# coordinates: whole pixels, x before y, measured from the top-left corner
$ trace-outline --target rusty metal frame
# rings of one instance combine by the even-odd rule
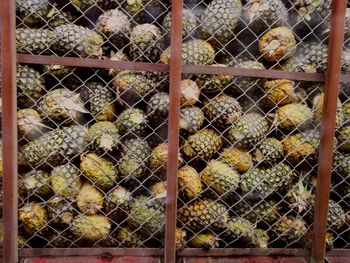
[[[1,0],[0,5],[0,21],[2,37],[1,49],[7,51],[1,53],[1,61],[6,67],[1,68],[2,79],[3,117],[2,115],[3,129],[4,173],[3,179],[4,187],[4,241],[3,262],[9,263],[18,262],[18,254],[21,258],[46,257],[72,257],[76,256],[119,257],[127,256],[142,257],[160,257],[165,255],[165,263],[175,263],[178,257],[212,257],[249,256],[278,256],[311,258],[313,262],[322,263],[325,257],[350,257],[350,249],[338,249],[328,252],[324,252],[327,210],[330,181],[330,175],[335,125],[336,105],[338,94],[333,87],[338,87],[340,82],[350,82],[350,75],[340,75],[340,55],[343,42],[344,20],[346,0],[333,0],[332,20],[330,38],[327,74],[315,73],[287,72],[272,70],[257,70],[226,67],[218,67],[181,65],[181,28],[182,0],[173,0],[172,47],[172,65],[168,65],[134,62],[123,62],[103,60],[65,57],[57,57],[15,54],[15,0]],[[16,106],[15,66],[16,62],[32,64],[57,64],[81,67],[102,68],[116,68],[143,71],[170,72],[170,87],[169,140],[169,155],[167,179],[168,187],[165,249],[126,249],[116,248],[18,249],[17,244],[17,155]],[[180,105],[179,100],[179,85],[182,73],[189,74],[225,74],[237,76],[276,78],[284,78],[302,81],[313,81],[326,82],[324,115],[322,129],[316,209],[314,226],[319,228],[313,237],[313,244],[312,249],[231,249],[213,249],[208,252],[198,249],[175,249],[177,180],[178,122]]]

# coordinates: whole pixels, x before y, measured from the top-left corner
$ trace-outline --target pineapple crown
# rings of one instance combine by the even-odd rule
[[[310,205],[310,200],[312,197],[312,190],[308,190],[308,188],[305,184],[304,186],[303,180],[300,179],[296,186],[292,189],[290,193],[289,193],[294,201],[291,205],[293,207],[297,207],[299,213],[300,213],[308,208],[307,207]]]

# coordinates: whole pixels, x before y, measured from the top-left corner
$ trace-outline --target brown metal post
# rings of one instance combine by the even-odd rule
[[[182,20],[183,0],[172,0],[172,14],[171,45],[171,55],[170,78],[170,93],[168,135],[169,146],[168,151],[167,176],[167,193],[166,216],[165,247],[165,262],[170,263],[176,263],[176,221],[177,199],[177,179],[178,163],[179,141],[180,88],[181,76],[181,67],[182,61],[181,57],[182,51],[181,47],[182,43]]]
[[[346,0],[333,0],[332,14],[328,56],[328,65],[326,74],[325,95],[325,99],[323,111],[323,118],[321,130],[321,135],[318,172],[317,184],[316,201],[314,219],[314,233],[312,245],[311,258],[311,263],[323,263],[325,255],[325,239],[327,228],[327,220],[329,196],[329,191],[331,180],[331,174],[333,154],[333,148],[336,123],[336,112],[339,89],[341,70],[341,60],[344,36],[344,25],[346,4]]]
[[[2,37],[1,37],[2,87],[2,123],[3,135],[2,139],[3,155],[3,211],[4,233],[3,248],[4,252],[3,257],[3,262],[10,263],[18,262],[17,233],[18,232],[17,213],[17,150],[16,99],[16,80],[15,76],[16,70],[16,60],[15,29],[16,25],[15,16],[15,1],[11,0],[2,0],[0,3],[0,16],[2,29],[1,30]]]

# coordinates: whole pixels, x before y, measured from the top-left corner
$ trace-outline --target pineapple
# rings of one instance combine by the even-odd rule
[[[113,83],[119,97],[122,103],[127,105],[132,106],[136,104],[142,100],[147,96],[151,95],[152,92],[156,86],[156,83],[144,73],[135,71],[124,70],[119,73],[114,80]]]
[[[124,4],[124,9],[129,16],[135,23],[140,24],[144,23],[146,22],[145,11],[145,3],[150,0],[126,0]]]
[[[129,177],[140,178],[144,176],[147,170],[149,160],[148,160],[151,154],[151,150],[147,142],[139,139],[131,139],[123,142],[121,152],[122,152],[118,167],[121,176],[125,177]]]
[[[50,221],[50,224],[52,224],[57,227],[60,228],[60,227],[65,228],[70,225],[73,220],[76,213],[75,207],[73,205],[71,200],[65,199],[61,197],[53,197],[47,201],[48,207],[48,217]]]
[[[23,65],[17,64],[16,78],[17,92],[17,98],[19,107],[28,108],[35,104],[43,95],[45,91],[44,80],[38,71],[27,66]]]
[[[208,228],[216,231],[223,230],[225,227],[229,216],[228,211],[225,206],[213,200],[209,199],[204,199],[202,200],[196,200],[192,202],[185,205],[178,210],[178,218],[182,224],[194,231]]]
[[[78,168],[73,165],[68,163],[68,164],[57,166],[52,170],[50,175],[51,185],[53,192],[58,196],[66,198],[75,198],[79,193],[82,184],[80,178],[80,172]]]
[[[300,130],[304,129],[309,125],[312,120],[312,113],[311,109],[307,106],[303,104],[296,103],[292,103],[284,106],[280,107],[276,110],[276,117],[275,121],[278,127],[285,131],[286,132],[291,132],[296,129]]]
[[[133,199],[130,192],[126,189],[120,186],[117,186],[117,187],[110,191],[105,198],[105,210],[106,214],[113,222],[122,220],[122,219],[126,218],[128,213],[130,210],[131,204],[133,203]]]
[[[203,39],[215,39],[223,45],[232,39],[234,35],[234,29],[236,28],[240,16],[242,11],[242,4],[240,0],[213,0],[204,11],[201,16],[201,22],[200,33]]]
[[[195,32],[197,28],[197,19],[195,15],[190,11],[192,10],[185,9],[183,10],[182,19],[182,38],[184,39],[187,37],[195,35]],[[169,34],[169,38],[170,38],[172,22],[172,12],[169,12],[164,18],[163,22],[162,23],[162,28]]]
[[[350,150],[350,130],[350,125],[346,125],[348,126],[343,126],[342,128],[338,130],[338,137],[337,135],[338,142],[338,146],[339,150],[346,152],[349,152]]]
[[[275,138],[266,138],[266,139],[261,142],[261,143],[257,145],[257,148],[254,154],[255,154],[255,158],[259,163],[262,162],[270,164],[276,163],[277,162],[283,158],[284,149],[282,143],[278,140]]]
[[[222,139],[218,133],[213,130],[209,129],[204,129],[188,137],[182,149],[182,154],[189,159],[196,158],[194,159],[210,160],[221,148],[223,144]]]
[[[69,0],[77,9],[84,12],[90,9],[96,5],[101,9],[104,10],[109,10],[117,7],[119,0],[115,1],[105,0]]]
[[[264,199],[264,201],[257,203],[250,201],[244,201],[240,202],[234,206],[234,212],[238,214],[239,216],[244,218],[250,221],[252,224],[265,223],[272,225],[274,221],[278,218],[278,212],[277,203],[273,200],[265,201]]]
[[[157,126],[158,126],[167,120],[168,116],[169,102],[169,96],[168,94],[163,92],[159,92],[159,93],[154,94],[150,99],[147,105],[147,116],[151,123]]]
[[[209,65],[213,64],[214,59],[215,55],[215,51],[213,47],[207,42],[199,39],[194,39],[196,40],[191,40],[182,44],[182,63],[189,65]],[[169,46],[161,55],[161,62],[164,64],[171,64],[171,49]]]
[[[284,26],[272,29],[266,33],[260,38],[259,43],[259,51],[265,60],[272,62],[278,62],[285,59],[289,58],[293,55],[294,49],[296,45],[296,41],[294,36],[291,30]]]
[[[228,88],[234,78],[230,75],[226,75],[222,74],[220,75],[199,75],[196,81],[197,84],[203,93],[207,94],[218,93],[223,91]],[[214,64],[210,66],[217,67],[227,67],[227,65],[221,64]]]
[[[42,115],[49,118],[54,121],[77,121],[81,119],[83,113],[88,113],[84,107],[83,103],[79,96],[79,94],[68,90],[64,88],[60,88],[62,89],[57,89],[50,91],[40,100],[39,105],[39,109]]]
[[[262,81],[262,79],[253,78],[247,77],[235,77],[233,81],[234,83],[241,91],[245,92],[249,90],[254,91],[255,87],[260,85]],[[263,64],[255,60],[245,60],[240,62],[234,65],[237,68],[251,69],[264,70],[265,68]]]
[[[168,145],[167,143],[164,143],[160,144],[155,148],[153,150],[149,160],[150,164],[150,168],[154,171],[158,171],[162,169],[165,171],[166,171],[166,167],[168,159]],[[181,158],[180,153],[178,157],[179,162],[179,166],[180,165],[182,161]]]
[[[102,56],[102,49],[101,47],[104,42],[103,37],[97,33],[87,28],[72,24],[67,25],[63,25],[55,28],[56,38],[57,38],[53,46],[54,50],[61,54],[66,55],[67,53],[81,57],[98,58]]]
[[[106,159],[100,157],[94,153],[90,153],[81,156],[80,168],[84,175],[91,180],[94,184],[98,188],[105,191],[111,189],[114,184],[118,178],[118,171],[114,164]]]
[[[22,109],[17,112],[17,122],[19,134],[23,137],[29,141],[31,141],[41,136],[45,131],[45,130],[49,128],[45,125],[43,123],[39,113],[36,111],[32,109]]]
[[[114,107],[115,96],[113,92],[109,88],[103,84],[99,82],[92,81],[86,83],[83,89],[81,96],[83,96],[85,101],[89,102],[90,108],[90,112],[97,121],[113,121],[116,115],[115,112],[115,105]]]
[[[19,209],[19,219],[23,226],[26,232],[30,235],[32,235],[40,231],[42,231],[47,227],[48,219],[47,211],[46,210],[41,204],[32,202],[25,205]]]
[[[187,235],[187,234],[186,230],[178,228],[176,228],[176,247],[177,249],[184,248],[185,246],[185,239]]]
[[[82,186],[78,195],[76,199],[77,205],[80,211],[83,213],[87,215],[92,215],[97,213],[102,210],[104,199],[104,195],[97,189],[92,185],[87,182],[82,185]]]
[[[188,198],[193,199],[196,197],[200,195],[200,194],[203,190],[203,185],[200,176],[196,170],[191,166],[185,166],[181,168],[180,168],[178,172],[178,178],[179,190],[183,192]]]
[[[142,25],[135,26],[131,32],[130,39],[130,53],[131,59],[135,61],[150,62],[158,62],[162,51],[160,44],[162,39],[162,33],[160,29],[156,26],[151,24],[140,24]]]
[[[199,131],[202,126],[203,126],[205,118],[203,113],[201,109],[197,107],[191,106],[187,107],[185,107],[181,109],[180,110],[180,122],[179,127],[180,125],[180,130],[186,132],[190,134],[193,134]]]
[[[329,0],[310,2],[303,0],[291,0],[292,6],[292,11],[296,14],[297,22],[300,26],[312,28],[318,26],[323,23],[325,18],[327,18],[330,14],[332,0]]]
[[[23,23],[29,26],[33,26],[44,23],[43,19],[46,17],[50,9],[50,4],[48,0],[16,0],[16,13]]]
[[[350,173],[350,154],[342,154],[338,152],[337,151],[334,155],[333,161],[333,165],[335,172],[345,177],[348,177]]]
[[[280,79],[276,80],[266,81],[264,88],[266,92],[266,97],[268,106],[272,107],[279,106],[283,106],[287,104],[294,103],[297,101],[297,97],[295,93],[294,88],[295,83],[292,81],[284,79]]]
[[[55,6],[50,9],[46,16],[48,25],[52,28],[67,24],[73,23],[78,17],[75,13],[68,11],[59,10]]]
[[[118,230],[117,229],[116,237],[122,247],[133,248],[137,248],[142,246],[142,240],[132,231],[126,228],[122,228]]]
[[[163,182],[158,182],[154,184],[149,187],[149,192],[150,192],[152,197],[161,201],[166,197],[166,183],[165,181]]]
[[[38,196],[43,197],[47,196],[51,193],[50,180],[49,174],[41,170],[37,170],[37,171],[33,170],[23,175],[22,182],[26,192],[29,196]]]
[[[346,223],[346,214],[341,205],[334,201],[330,199],[329,202],[328,210],[328,214],[327,218],[328,226],[330,229],[338,230],[339,229]]]
[[[37,54],[35,55],[50,53],[49,50],[57,41],[55,32],[48,29],[41,29],[21,28],[17,28],[16,31],[16,49],[18,53],[22,53]]]
[[[114,9],[106,12],[99,16],[97,23],[97,28],[99,32],[107,38],[112,45],[118,48],[122,48],[128,44],[131,30],[131,26],[127,16],[123,12],[118,9]]]
[[[140,24],[148,22],[153,22],[160,19],[161,20],[163,14],[169,9],[170,5],[170,1],[168,0],[161,1],[157,0],[126,0],[128,1],[124,1],[124,8],[126,12],[127,12],[134,22],[135,23]]]
[[[228,140],[239,148],[243,148],[245,149],[253,147],[253,146],[264,138],[269,129],[269,125],[267,121],[264,117],[257,113],[247,113],[237,120],[230,128],[228,132]]]
[[[263,199],[272,194],[276,192],[281,193],[284,189],[290,185],[295,175],[294,174],[291,167],[283,163],[281,163],[273,167],[261,168],[256,168],[252,169],[242,176],[240,187],[243,194],[244,198],[254,200]]]
[[[66,163],[70,157],[72,158],[82,153],[87,144],[87,131],[83,126],[72,125],[74,126],[64,127],[47,133],[37,139],[30,142],[21,148],[19,154],[19,163],[25,165],[29,165],[34,166],[45,163],[49,164],[54,166]]]
[[[147,127],[147,121],[145,113],[140,109],[136,108],[128,108],[121,113],[117,120],[116,125],[120,135],[126,135],[124,134],[137,136],[138,135],[142,136],[145,132],[145,130]]]
[[[303,212],[308,210],[310,208],[312,200],[312,192],[307,185],[304,185],[303,179],[299,179],[299,182],[292,186],[288,192],[285,198],[290,208],[298,212],[299,214]]]
[[[285,215],[280,218],[280,219],[273,227],[273,229],[276,235],[281,239],[288,243],[292,242],[301,241],[305,236],[307,232],[308,228],[308,227],[305,221],[300,217],[296,217],[289,215]]]
[[[204,232],[196,234],[192,237],[189,239],[189,243],[190,247],[197,248],[201,248],[207,251],[213,248],[218,248],[219,246],[219,241],[215,234],[209,231],[204,231]]]
[[[114,61],[129,61],[129,59],[127,55],[122,51],[114,52],[112,50],[109,59],[109,60]],[[123,69],[113,68],[111,69],[109,69],[108,74],[110,77],[114,79],[122,70]]]
[[[214,160],[211,160],[203,171],[201,176],[203,181],[213,190],[220,195],[223,195],[230,192],[231,193],[235,191],[238,187],[239,182],[240,178],[239,174],[234,170],[230,168],[230,166],[222,162]]]
[[[253,167],[253,159],[250,153],[233,147],[226,149],[220,154],[219,160],[228,164],[233,169],[242,174],[246,172]]]
[[[323,94],[319,94],[314,97],[312,102],[313,106],[313,118],[316,123],[321,123],[322,121],[323,116],[324,100],[324,94],[322,93]],[[337,105],[336,122],[336,126],[339,127],[340,127],[343,125],[345,117],[344,118],[344,114],[342,110],[342,105],[340,100],[338,98]]]
[[[90,145],[92,149],[96,150],[107,151],[111,151],[115,148],[116,148],[119,143],[119,136],[118,131],[116,127],[112,122],[102,121],[103,122],[98,122],[94,124],[89,128],[87,138]]]
[[[71,229],[76,238],[82,239],[91,242],[96,242],[102,239],[107,237],[110,233],[111,229],[111,224],[107,217],[100,215],[80,215],[73,220],[71,227]]]
[[[278,0],[250,0],[243,8],[243,12],[245,17],[248,21],[248,26],[254,33],[259,35],[268,29],[278,26],[282,26],[286,24],[286,16],[288,15],[287,10],[282,1]]]
[[[181,81],[180,86],[180,102],[181,106],[192,106],[198,102],[200,94],[200,90],[196,83],[196,82],[193,81],[189,79],[185,79]]]
[[[344,114],[345,121],[348,122],[350,119],[350,102],[347,102],[343,104],[342,109],[342,110]]]
[[[242,114],[242,109],[240,105],[237,100],[232,97],[223,94],[217,96],[210,101],[203,109],[205,115],[212,124],[221,129],[225,129],[232,125]]]

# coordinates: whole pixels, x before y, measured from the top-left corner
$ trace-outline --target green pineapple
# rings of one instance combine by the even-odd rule
[[[282,159],[284,151],[283,146],[281,142],[275,138],[266,138],[266,139],[261,142],[261,143],[257,145],[257,148],[254,154],[255,154],[255,158],[258,162],[262,162],[266,163],[271,164],[275,163]]]
[[[321,123],[322,121],[323,116],[324,98],[324,94],[322,93],[323,94],[319,94],[314,97],[312,102],[313,106],[313,117],[315,122],[317,123]],[[338,98],[337,105],[336,122],[336,126],[339,127],[340,127],[343,125],[345,117],[344,118],[344,114],[342,110],[342,105],[340,100]]]
[[[19,209],[19,221],[22,223],[25,230],[28,234],[32,235],[40,231],[40,232],[44,230],[47,226],[48,221],[48,217],[46,209],[41,205],[41,204],[32,202],[25,205]]]
[[[127,105],[132,106],[145,99],[145,97],[150,95],[156,86],[156,83],[144,73],[135,71],[124,70],[119,73],[116,77],[113,82],[115,88],[118,94],[119,98],[122,103]]]
[[[180,102],[181,106],[192,106],[198,102],[200,94],[200,90],[196,83],[196,82],[193,81],[189,79],[185,79],[181,81],[180,86]]]
[[[185,9],[183,10],[182,19],[182,38],[184,39],[187,37],[195,35],[195,32],[197,28],[197,19],[195,15],[190,11],[192,10]],[[171,31],[172,19],[172,12],[169,12],[164,18],[163,22],[162,23],[162,28],[168,33],[170,38]]]
[[[140,139],[132,139],[122,142],[121,157],[118,167],[121,176],[126,177],[130,177],[140,178],[144,176],[147,170],[149,162],[149,158],[151,154],[151,150],[147,142]]]
[[[105,151],[111,151],[116,148],[119,143],[119,136],[118,131],[116,127],[112,122],[102,121],[103,122],[98,122],[94,124],[89,128],[87,138],[90,145],[92,149],[96,150]]]
[[[276,110],[276,117],[275,121],[277,126],[283,130],[287,132],[290,132],[296,129],[300,130],[304,129],[311,123],[312,119],[312,113],[311,109],[307,106],[303,104],[296,103],[292,103],[281,107]]]
[[[180,124],[179,124],[181,132],[186,132],[190,134],[193,134],[199,131],[202,126],[203,126],[205,119],[204,115],[201,109],[197,107],[191,106],[187,107],[185,107],[180,109]]]
[[[234,84],[242,91],[245,92],[249,90],[252,91],[263,82],[263,79],[252,78],[248,77],[235,77],[233,80]],[[235,67],[238,68],[253,69],[264,70],[265,68],[263,64],[255,60],[245,60],[244,61],[240,61],[240,62],[235,64]]]
[[[195,39],[196,40],[191,40],[182,44],[182,63],[189,65],[209,65],[213,64],[214,59],[215,55],[215,51],[211,45],[207,42],[203,40]],[[164,64],[171,64],[171,49],[169,46],[161,55],[161,62]]]
[[[87,131],[83,126],[72,125],[74,126],[65,127],[49,132],[42,136],[37,139],[30,142],[21,148],[19,154],[19,163],[25,165],[30,165],[34,166],[45,163],[55,166],[61,164],[63,164],[67,162],[69,158],[72,158],[82,153],[87,144]]]
[[[39,72],[27,66],[23,65],[17,64],[16,78],[18,106],[21,108],[28,108],[35,104],[43,95],[45,91],[44,80]]]
[[[118,222],[123,219],[126,218],[131,208],[132,202],[133,204],[133,199],[130,192],[126,189],[120,186],[118,186],[112,190],[106,195],[105,200],[105,210],[106,214],[109,218],[115,222]]]
[[[131,26],[128,18],[123,12],[118,9],[114,9],[106,12],[99,16],[97,23],[97,28],[102,35],[103,35],[108,39],[109,43],[118,48],[122,48],[128,44],[131,30]]]
[[[219,240],[217,236],[213,233],[209,231],[207,231],[200,233],[196,234],[189,239],[189,243],[190,247],[197,248],[201,248],[207,251],[213,248],[218,248],[219,246]]]
[[[188,227],[192,230],[200,230],[206,228],[211,229],[215,231],[223,230],[225,227],[229,216],[228,211],[224,205],[213,200],[207,199],[201,200],[196,200],[192,202],[185,205],[178,210],[178,220],[183,224]]]
[[[100,215],[78,215],[73,221],[71,225],[72,232],[76,238],[82,239],[88,242],[96,242],[102,239],[107,237],[110,233],[111,229],[111,224],[107,217]]]
[[[179,191],[183,192],[188,198],[193,199],[200,195],[204,188],[199,174],[198,173],[194,167],[186,165],[179,169],[178,173],[178,177]]]
[[[241,15],[242,9],[242,5],[241,1],[237,0],[213,0],[204,11],[201,16],[201,22],[200,33],[203,39],[210,39],[219,41],[222,45],[226,44],[234,35],[234,30],[238,23],[239,18]]]
[[[218,95],[209,102],[203,109],[204,113],[208,119],[212,124],[221,129],[225,129],[233,124],[242,114],[242,109],[240,105],[237,100],[232,97],[225,95]]]
[[[328,224],[328,227],[331,229],[337,230],[341,228],[346,222],[346,214],[344,210],[341,206],[341,205],[334,201],[330,199],[329,201],[328,212],[327,220]]]
[[[43,124],[42,119],[39,113],[33,109],[22,109],[17,112],[17,122],[19,134],[26,139],[26,140],[31,141],[41,136],[49,127]]]
[[[72,24],[67,25],[63,25],[55,28],[56,38],[53,48],[56,51],[61,54],[70,54],[81,57],[98,58],[102,56],[102,49],[101,47],[104,42],[103,37],[97,33],[87,28]]]
[[[50,179],[49,174],[41,170],[33,170],[23,175],[22,180],[21,180],[24,187],[25,192],[30,196],[39,196],[43,197],[47,196],[51,194]]]
[[[263,200],[262,202],[257,203],[250,201],[244,201],[240,202],[234,206],[234,212],[238,214],[239,216],[244,218],[248,220],[253,224],[266,223],[270,225],[278,218],[278,210],[276,201],[272,200],[267,201]]]
[[[280,219],[273,227],[273,229],[276,235],[281,239],[288,243],[292,242],[301,241],[305,236],[307,232],[308,228],[308,227],[305,221],[300,217],[296,217],[289,215],[285,215],[280,218]]]
[[[233,192],[237,189],[239,184],[240,178],[239,174],[228,165],[222,162],[214,160],[211,160],[203,171],[201,176],[206,185],[220,195]]]
[[[122,228],[118,230],[117,229],[116,237],[122,247],[133,248],[143,247],[142,246],[142,241],[140,237],[138,236],[132,231],[126,228]]]
[[[342,105],[342,110],[344,114],[345,122],[348,122],[350,119],[350,102],[347,102]]]
[[[88,178],[93,182],[95,186],[104,191],[109,190],[115,183],[118,178],[118,171],[114,164],[108,160],[98,156],[94,153],[90,153],[81,156],[80,168],[84,175]]]
[[[261,37],[259,41],[259,51],[262,56],[266,60],[270,62],[278,62],[290,58],[293,54],[294,50],[296,46],[296,41],[292,31],[288,28],[284,26],[278,27],[270,30]]]
[[[75,198],[78,194],[80,190],[82,184],[80,178],[80,173],[79,169],[72,164],[68,163],[68,164],[57,166],[52,170],[50,175],[51,185],[53,192],[58,196],[65,198]]]
[[[50,7],[50,4],[48,0],[16,0],[16,15],[20,18],[23,23],[29,26],[34,26],[40,24],[44,22],[43,20],[46,16],[49,11]]]
[[[92,215],[98,213],[102,209],[104,201],[104,197],[103,193],[102,193],[91,184],[89,182],[85,182],[82,186],[76,199],[78,209],[84,214],[88,215]]]
[[[348,126],[344,126],[338,130],[338,134],[337,136],[338,142],[338,146],[339,150],[346,152],[349,152],[350,150],[350,140],[349,142],[350,134],[350,125],[346,125]]]
[[[159,93],[154,94],[150,99],[147,105],[147,117],[151,122],[153,124],[157,126],[163,123],[167,120],[168,116],[169,102],[169,96],[167,93],[163,92],[159,92]]]
[[[88,113],[84,106],[79,94],[68,90],[64,88],[60,88],[62,89],[57,89],[50,91],[40,100],[39,105],[39,109],[42,115],[49,118],[54,121],[79,121],[81,118],[83,113]]]
[[[234,78],[230,75],[227,75],[221,74],[219,75],[199,75],[196,80],[196,82],[202,93],[209,94],[218,93],[223,91],[228,88]],[[221,64],[214,64],[209,66],[218,67],[227,67],[227,65]]]
[[[230,147],[232,148],[225,149],[220,155],[219,160],[226,163],[231,167],[238,172],[242,174],[246,172],[253,167],[253,159],[250,153],[236,148]]]
[[[266,119],[261,115],[257,113],[247,113],[237,120],[230,128],[228,132],[228,139],[239,148],[250,148],[263,139],[266,135],[269,129],[269,125]]]
[[[333,165],[335,172],[336,172],[343,176],[348,177],[350,173],[350,154],[342,154],[338,152],[337,151],[334,155],[333,161]]]
[[[218,133],[213,130],[209,129],[204,129],[188,137],[182,149],[182,154],[189,159],[195,158],[196,159],[210,160],[221,148],[223,144],[222,139]]]
[[[272,194],[276,192],[280,193],[283,192],[286,187],[289,187],[295,175],[294,174],[291,167],[283,163],[281,163],[273,167],[261,168],[256,168],[252,169],[243,175],[240,183],[240,187],[245,199],[263,199]]]
[[[50,224],[52,224],[56,227],[61,228],[65,228],[69,226],[73,220],[76,213],[76,210],[72,202],[72,200],[61,198],[63,197],[53,197],[47,201],[48,207],[48,217],[50,221]]]
[[[162,51],[161,46],[162,37],[162,33],[160,29],[156,26],[151,24],[140,24],[142,25],[135,26],[131,32],[130,39],[130,53],[131,59],[135,61],[148,62],[158,62]]]
[[[35,55],[50,53],[49,51],[52,46],[57,41],[55,32],[48,29],[41,29],[21,28],[17,28],[16,31],[16,49],[18,53],[22,53],[37,54]]]
[[[99,82],[91,81],[93,82],[87,82],[84,87],[81,96],[83,95],[84,101],[88,102],[90,108],[90,112],[97,121],[113,121],[116,115],[115,110],[114,102],[115,100],[115,96],[113,92],[109,88],[109,87]]]
[[[128,108],[121,113],[116,122],[116,126],[118,130],[120,135],[137,135],[141,136],[144,134],[147,127],[147,121],[145,113],[140,109],[134,108]]]

